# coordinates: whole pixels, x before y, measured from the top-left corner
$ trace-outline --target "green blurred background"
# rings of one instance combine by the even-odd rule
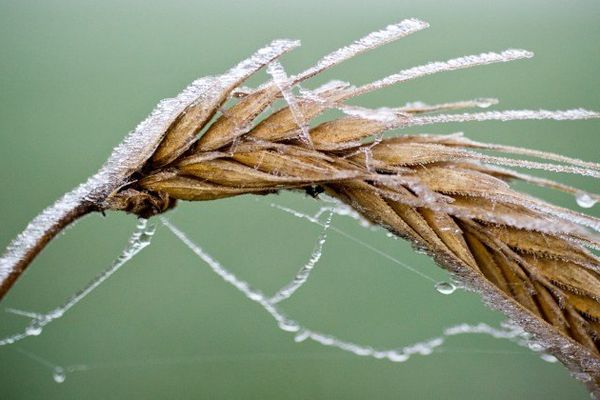
[[[477,97],[500,97],[499,108],[571,108],[581,106],[600,111],[600,3],[596,1],[338,1],[102,1],[1,1],[0,13],[0,247],[4,247],[32,217],[58,197],[93,173],[125,134],[145,117],[159,99],[171,96],[198,76],[220,73],[273,38],[301,38],[303,47],[283,59],[288,72],[297,72],[322,55],[366,33],[409,16],[430,21],[432,28],[352,60],[314,80],[313,86],[333,78],[362,83],[423,62],[512,47],[536,51],[536,59],[428,77],[361,98],[359,103],[368,106],[395,106],[410,101],[440,102]],[[152,245],[63,318],[48,326],[42,335],[0,349],[0,398],[5,399],[309,399],[419,398],[428,399],[588,399],[588,394],[561,365],[544,362],[534,353],[510,343],[473,335],[450,339],[442,352],[400,364],[358,357],[312,343],[295,344],[292,335],[279,330],[267,314],[213,274],[164,228],[160,228]],[[504,318],[482,306],[477,296],[460,291],[448,297],[437,293],[430,282],[332,232],[322,260],[308,284],[282,307],[306,326],[350,340],[379,347],[401,346],[439,335],[444,327],[462,322],[498,324]],[[286,282],[309,257],[320,228],[271,208],[271,202],[311,213],[319,208],[318,202],[297,193],[261,198],[245,197],[209,203],[181,204],[170,217],[222,263],[269,294]],[[89,216],[49,246],[3,302],[1,306],[47,312],[72,294],[116,257],[136,223],[130,215]],[[544,122],[540,121],[429,126],[426,132],[445,133],[463,130],[472,138],[554,151],[598,162],[600,121]],[[427,258],[414,252],[405,244],[338,216],[333,225],[442,281],[448,277]],[[89,370],[69,373],[64,384],[54,383],[51,368],[25,355],[25,351],[59,366],[87,365]],[[25,327],[24,318],[0,312],[0,336]],[[536,190],[530,191],[565,206],[577,208],[572,197]],[[563,175],[561,181],[598,192],[596,181]],[[598,205],[590,213],[600,215]]]

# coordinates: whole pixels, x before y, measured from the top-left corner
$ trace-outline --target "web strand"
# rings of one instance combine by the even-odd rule
[[[271,303],[275,304],[291,297],[301,286],[305,284],[316,265],[322,257],[323,248],[327,238],[327,232],[331,225],[333,213],[333,211],[330,211],[317,241],[309,259],[305,265],[301,268],[292,281],[285,285],[272,296],[270,300]]]
[[[367,249],[387,259],[400,266],[406,270],[423,278],[431,282],[437,283],[436,280],[426,274],[388,254],[367,243],[352,235],[345,232],[332,225],[329,229],[362,246]],[[312,223],[318,225],[323,226],[323,223],[317,219],[311,216],[289,208],[272,203],[271,206],[274,208],[299,218],[307,220]]]
[[[347,215],[360,221],[356,216],[347,213],[344,208],[335,204],[320,209],[314,217],[278,206],[282,210],[320,225],[323,229],[307,263],[303,266],[293,280],[277,292],[275,296],[268,298],[260,291],[255,289],[228,270],[166,218],[160,217],[162,223],[181,241],[225,281],[233,286],[250,300],[258,304],[274,319],[281,330],[294,334],[294,341],[298,343],[307,340],[357,355],[396,362],[405,362],[415,355],[429,355],[437,353],[525,354],[514,351],[504,351],[469,349],[457,349],[442,347],[449,337],[468,334],[479,334],[510,341],[520,346],[541,353],[540,357],[546,362],[557,362],[556,358],[543,352],[545,348],[541,345],[531,341],[529,335],[516,325],[505,324],[499,329],[484,323],[474,324],[463,323],[446,328],[441,335],[406,346],[389,349],[377,349],[371,346],[358,344],[324,333],[307,328],[289,317],[278,307],[277,303],[292,296],[306,281],[311,271],[320,259],[328,230],[336,230],[349,238],[354,238],[331,226],[332,215]],[[242,359],[250,361],[261,359],[290,359],[298,356],[296,355],[266,353],[225,355],[205,355],[190,357],[145,360],[122,362],[60,366],[40,356],[20,348],[14,348],[20,353],[51,370],[54,381],[58,383],[64,382],[68,373],[82,372],[100,368],[112,368],[177,365],[229,359],[233,361]],[[45,318],[46,324],[62,315],[90,293],[115,272],[126,262],[148,245],[155,229],[154,225],[148,228],[146,220],[141,220],[136,231],[130,239],[129,244],[111,267],[106,270],[73,296],[60,307],[47,314],[38,314],[25,311],[11,309],[7,311],[38,321]],[[330,353],[307,353],[300,356],[304,358],[332,358]],[[328,210],[328,214],[325,222],[318,221],[318,217]]]
[[[110,267],[106,269],[98,275],[84,287],[72,296],[60,306],[44,314],[41,314],[9,308],[5,311],[18,315],[33,319],[23,332],[17,333],[4,338],[0,339],[0,346],[12,344],[31,336],[37,336],[41,334],[44,327],[56,319],[60,318],[74,306],[82,300],[119,270],[122,266],[130,260],[142,250],[149,245],[155,230],[155,224],[148,225],[148,221],[144,219],[140,219],[136,229],[130,238],[128,244],[123,251]]]
[[[275,84],[281,93],[284,99],[288,105],[294,121],[300,130],[300,140],[309,145],[313,145],[310,137],[308,124],[293,93],[289,85],[289,79],[282,65],[279,62],[275,61],[267,66],[267,71],[272,77]]]

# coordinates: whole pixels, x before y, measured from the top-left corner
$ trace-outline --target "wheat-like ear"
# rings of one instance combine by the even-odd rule
[[[324,57],[313,68],[289,77],[276,59],[299,43],[277,40],[225,74],[196,81],[176,98],[163,101],[114,153],[100,172],[36,218],[8,249],[0,261],[0,296],[4,295],[31,260],[55,234],[72,221],[91,211],[123,210],[146,218],[174,207],[177,200],[211,200],[244,194],[267,194],[283,190],[307,190],[316,186],[359,211],[365,218],[412,242],[482,297],[492,307],[500,310],[536,337],[595,393],[600,395],[600,261],[590,249],[600,249],[600,219],[558,207],[511,189],[510,182],[516,179],[578,195],[581,205],[590,206],[600,199],[596,194],[584,193],[566,185],[506,169],[510,165],[600,178],[600,164],[570,158],[557,154],[472,141],[459,134],[443,136],[411,135],[383,138],[383,133],[394,128],[447,122],[526,119],[584,119],[600,117],[598,113],[578,109],[565,111],[517,110],[455,114],[432,114],[470,107],[486,108],[498,102],[492,98],[431,105],[417,103],[397,108],[372,110],[344,104],[345,100],[376,89],[434,73],[531,57],[532,53],[520,49],[469,56],[412,68],[360,87],[336,81],[312,91],[302,89],[299,96],[292,91],[300,83],[350,57],[427,27],[426,23],[413,19],[389,26]],[[266,65],[273,79],[255,90],[238,88],[247,78]],[[310,120],[329,108],[339,109],[348,115],[310,127]],[[259,120],[259,116],[281,97],[288,105]],[[505,155],[537,157],[540,161],[527,161]],[[234,104],[223,110],[226,100],[238,98]],[[495,151],[504,155],[481,153],[479,149]]]

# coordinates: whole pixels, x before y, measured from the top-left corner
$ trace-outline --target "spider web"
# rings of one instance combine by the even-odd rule
[[[371,252],[390,261],[422,279],[433,283],[440,293],[449,294],[462,287],[455,282],[439,282],[421,271],[333,225],[334,217],[351,218],[367,229],[376,229],[349,207],[334,199],[323,196],[324,204],[312,215],[274,203],[269,203],[272,208],[320,227],[321,231],[307,260],[287,283],[270,295],[256,288],[233,273],[171,221],[163,216],[159,221],[212,271],[251,301],[259,305],[274,321],[278,329],[292,336],[295,343],[310,341],[359,356],[399,363],[405,362],[416,356],[426,356],[437,353],[523,354],[522,351],[464,348],[454,348],[446,346],[449,339],[458,335],[477,334],[510,341],[519,346],[538,352],[543,360],[556,363],[556,358],[544,352],[544,346],[535,341],[518,326],[507,322],[497,328],[485,323],[470,324],[462,323],[445,328],[442,332],[426,340],[393,348],[379,348],[346,340],[326,332],[311,328],[286,313],[280,305],[295,295],[309,281],[312,273],[318,266],[326,247],[328,234],[335,233]],[[104,368],[133,368],[151,365],[165,366],[208,362],[216,358],[222,359],[228,357],[256,359],[320,359],[324,357],[323,353],[280,354],[276,353],[258,353],[229,355],[199,355],[187,357],[150,359],[86,364],[62,365],[14,344],[27,338],[42,335],[44,327],[59,319],[113,275],[130,260],[151,244],[157,224],[141,218],[126,247],[112,264],[59,306],[45,313],[41,313],[10,308],[5,311],[30,319],[29,323],[24,330],[0,339],[0,347],[8,346],[24,356],[49,369],[55,382],[62,384],[70,374]]]

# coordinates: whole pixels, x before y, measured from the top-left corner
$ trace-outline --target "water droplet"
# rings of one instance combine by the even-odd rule
[[[301,329],[299,325],[296,321],[292,320],[282,320],[278,322],[278,324],[279,328],[287,332],[297,332]]]
[[[489,107],[498,103],[498,100],[496,99],[478,99],[478,107],[481,108],[489,108]]]
[[[294,340],[297,343],[303,342],[304,341],[310,336],[310,332],[306,330],[301,330],[295,335]]]
[[[576,201],[579,206],[583,208],[590,208],[595,205],[597,201],[589,194],[585,192],[578,192],[576,195]]]
[[[374,349],[370,347],[355,346],[349,350],[356,355],[362,356],[366,356],[371,355],[377,359],[380,352],[375,351]],[[382,355],[382,356],[378,358],[383,358],[386,355]]]
[[[53,380],[57,383],[62,383],[65,381],[66,377],[66,375],[64,369],[61,367],[55,367],[53,373]]]
[[[535,342],[530,342],[529,341],[528,346],[532,351],[537,352],[544,350],[544,346],[539,343]]]
[[[335,338],[332,337],[328,335],[314,334],[313,333],[312,338],[318,342],[326,346],[328,346],[332,345],[336,342]]]
[[[467,289],[467,288],[466,284],[457,277],[456,277],[452,279],[452,283],[456,288],[457,289]]]
[[[437,282],[434,287],[437,291],[442,294],[447,295],[454,293],[457,288],[453,283],[447,282]]]
[[[550,363],[554,363],[558,362],[558,359],[554,356],[550,354],[542,354],[540,357],[542,360]]]
[[[42,332],[42,326],[38,325],[40,324],[36,322],[32,322],[26,329],[26,334],[30,336],[37,336],[41,334]]]
[[[394,351],[390,351],[387,356],[390,361],[395,362],[404,362],[408,360],[410,356],[403,353],[402,353]]]

